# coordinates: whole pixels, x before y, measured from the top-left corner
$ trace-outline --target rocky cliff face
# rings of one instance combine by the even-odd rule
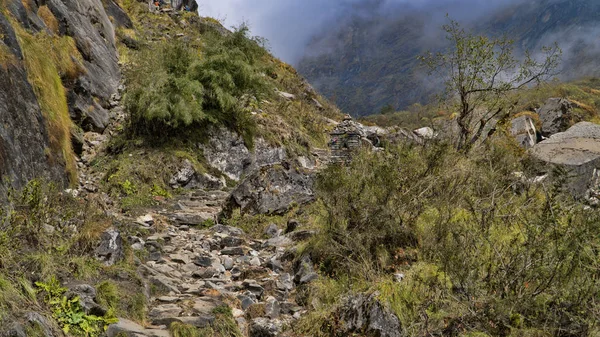
[[[72,156],[68,129],[76,130],[67,119],[62,125],[66,130],[66,137],[59,135],[51,125],[58,114],[54,106],[67,106],[72,120],[85,130],[104,130],[109,118],[107,110],[111,96],[118,90],[120,73],[114,38],[114,25],[109,18],[105,5],[117,23],[128,24],[127,16],[114,1],[78,0],[20,1],[12,0],[0,3],[0,49],[0,117],[2,121],[0,128],[0,172],[3,178],[11,180],[17,188],[32,178],[44,177],[64,185],[68,182],[66,169]],[[60,78],[37,75],[39,71],[49,71],[47,67],[33,68],[22,50],[22,43],[35,44],[42,40],[69,36],[74,42],[78,55],[68,55],[74,60],[81,57],[77,62],[80,68],[72,78],[59,70]],[[56,94],[57,105],[47,104],[39,91],[53,86],[66,89],[66,98]],[[52,152],[52,142],[60,137],[65,138],[60,150]],[[19,31],[22,35],[35,36],[36,40],[26,41],[19,37]],[[30,55],[41,58],[52,56]],[[45,50],[40,44],[37,50]]]

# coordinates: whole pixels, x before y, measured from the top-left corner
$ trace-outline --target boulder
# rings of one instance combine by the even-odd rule
[[[595,195],[600,183],[600,125],[587,122],[580,122],[575,125],[564,132],[555,134],[549,138],[535,145],[530,151],[531,156],[541,163],[540,168],[543,171],[557,173],[551,167],[560,167],[567,179],[566,186],[569,192],[576,198],[591,198],[598,199]]]
[[[196,171],[193,165],[189,160],[185,159],[178,170],[169,181],[169,185],[173,188],[200,188],[210,190],[216,190],[224,188],[226,185],[225,177],[219,178],[215,177],[207,173],[200,173]]]
[[[231,194],[226,203],[221,216],[229,217],[234,209],[240,208],[242,214],[283,214],[289,210],[294,204],[305,204],[314,200],[314,193],[313,189],[314,177],[313,173],[300,172],[292,168],[287,169],[283,166],[279,165],[270,165],[262,168],[249,176],[241,182]]]
[[[520,146],[526,149],[533,147],[537,142],[537,131],[532,118],[528,116],[524,115],[511,120],[511,133],[512,135]]]
[[[96,302],[96,290],[93,286],[86,284],[80,284],[78,285],[70,286],[69,289],[65,295],[68,299],[78,298],[81,307],[86,314],[90,315],[103,316],[108,311]]]
[[[544,137],[548,137],[554,134],[567,130],[572,109],[572,105],[568,100],[560,98],[551,98],[546,101],[544,105],[538,109],[538,114],[542,123],[541,132]]]
[[[44,337],[50,337],[59,336],[59,334],[53,332],[53,326],[51,322],[47,318],[36,312],[29,312],[25,315],[25,319],[29,327],[37,327],[42,332]]]
[[[185,159],[182,164],[182,165],[169,181],[169,184],[172,188],[185,187],[190,183],[196,174],[195,170],[192,163],[189,160]]]
[[[248,337],[274,337],[278,336],[282,328],[280,322],[276,320],[270,320],[266,318],[256,318],[251,321],[249,328]]]
[[[358,333],[370,336],[391,337],[401,337],[401,323],[398,317],[387,308],[378,298],[379,294],[375,293],[370,295],[364,294],[360,294],[348,297],[338,312],[342,327],[346,332],[348,336],[354,333]]]
[[[294,280],[295,283],[300,285],[308,283],[318,278],[318,274],[314,270],[312,261],[308,255],[304,255],[303,257],[298,260],[295,264],[295,268],[294,269],[295,273]]]
[[[170,337],[171,335],[167,330],[147,329],[140,325],[132,321],[125,319],[121,318],[118,323],[113,324],[109,326],[106,332],[107,337],[120,337],[124,336],[129,337],[137,337],[141,336],[154,337]]]
[[[239,181],[243,176],[255,171],[263,166],[278,164],[286,160],[287,156],[285,149],[278,147],[275,148],[268,145],[266,141],[260,138],[256,139],[253,153],[247,148],[241,136],[225,128],[220,128],[211,130],[208,143],[200,146],[208,163],[234,181]]]
[[[95,252],[97,259],[105,263],[105,265],[110,266],[121,260],[123,257],[123,239],[121,235],[117,230],[113,229],[109,229],[101,235],[101,240],[99,245],[96,249]]]

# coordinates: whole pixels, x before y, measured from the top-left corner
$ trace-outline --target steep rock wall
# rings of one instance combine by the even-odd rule
[[[115,41],[115,30],[111,18],[119,25],[127,26],[132,24],[127,16],[113,0],[6,0],[0,3],[0,122],[0,194],[4,194],[6,187],[5,180],[12,181],[12,185],[19,187],[31,179],[41,177],[55,181],[64,186],[68,185],[69,179],[66,169],[72,161],[73,154],[70,146],[63,147],[62,153],[52,150],[52,139],[59,139],[49,121],[58,112],[48,108],[46,102],[40,101],[40,88],[56,85],[65,90],[66,98],[56,98],[65,100],[73,125],[67,120],[67,129],[77,125],[86,130],[103,131],[109,120],[108,108],[111,96],[117,91],[121,78]],[[73,75],[60,73],[60,83],[41,83],[49,77],[36,77],[21,46],[23,33],[36,39],[54,42],[65,36],[71,37],[77,50],[69,56],[82,67]],[[106,7],[111,13],[109,17]]]

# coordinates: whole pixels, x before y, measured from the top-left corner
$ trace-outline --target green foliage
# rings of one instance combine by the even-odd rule
[[[442,99],[452,100],[455,106],[451,109],[457,113],[456,121],[460,130],[457,147],[467,152],[481,137],[486,126],[491,120],[509,114],[516,103],[507,101],[508,94],[516,90],[540,83],[554,76],[562,53],[558,46],[542,48],[542,52],[545,57],[540,63],[532,57],[529,51],[525,51],[524,61],[518,61],[513,55],[513,41],[507,38],[490,38],[484,35],[476,36],[466,31],[453,19],[448,24],[443,26],[447,38],[451,44],[451,49],[444,53],[429,53],[419,59],[429,70],[445,80],[446,92]]]
[[[35,282],[36,285],[44,295],[46,304],[50,306],[53,318],[57,321],[65,334],[71,334],[77,336],[100,336],[109,325],[118,321],[116,318],[108,317],[100,317],[93,315],[86,315],[82,308],[78,297],[68,298],[64,295],[67,289],[62,287],[56,278],[52,277],[48,282]]]
[[[173,135],[183,130],[193,134],[197,132],[207,125],[223,125],[242,134],[249,145],[255,132],[255,123],[241,100],[244,96],[265,97],[269,95],[268,87],[260,74],[261,70],[259,61],[266,53],[255,40],[249,37],[247,27],[243,26],[227,37],[212,37],[201,52],[182,43],[170,41],[155,48],[148,49],[140,56],[137,65],[129,74],[131,81],[125,100],[125,104],[131,115],[130,133],[154,136],[167,132]]]
[[[340,281],[331,293],[350,292],[361,282],[368,282],[390,306],[400,319],[407,335],[486,335],[495,336],[540,335],[584,335],[595,326],[595,318],[599,308],[595,300],[600,293],[598,246],[600,231],[600,211],[583,207],[562,192],[563,179],[547,185],[523,184],[512,172],[528,170],[513,151],[499,135],[479,151],[474,151],[467,157],[448,145],[431,144],[426,147],[403,146],[376,153],[360,153],[350,164],[327,167],[318,180],[318,193],[326,212],[317,219],[322,229],[305,250],[319,263],[322,274]],[[326,317],[337,305],[327,295],[315,289],[311,303],[325,303],[325,307],[317,308],[317,316]],[[321,333],[328,330],[317,323],[319,317],[311,316],[314,320],[308,325],[317,326]],[[405,274],[401,282],[392,281],[391,272]]]
[[[120,301],[119,300],[120,297],[118,288],[116,284],[110,281],[103,281],[96,287],[97,293],[96,299],[98,304],[102,305],[108,308],[113,310],[117,309]]]
[[[208,327],[200,329],[193,326],[177,322],[173,322],[169,327],[170,332],[172,333],[173,337],[241,337],[243,336],[238,327],[232,315],[231,310],[226,304],[213,309],[213,313],[215,316],[215,320],[211,327]]]
[[[205,336],[201,334],[199,329],[194,326],[181,323],[177,322],[172,322],[169,328],[169,329],[173,337],[203,337]]]

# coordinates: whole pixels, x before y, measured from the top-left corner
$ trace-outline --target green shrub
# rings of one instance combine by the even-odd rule
[[[100,336],[110,324],[118,322],[118,319],[111,317],[102,317],[85,314],[80,304],[79,297],[74,297],[69,299],[63,294],[68,290],[62,287],[56,278],[52,277],[48,282],[36,282],[36,285],[44,295],[46,304],[50,306],[53,318],[57,321],[65,334],[71,334],[77,336]]]
[[[600,212],[577,203],[562,192],[562,178],[545,185],[524,185],[512,172],[526,170],[511,147],[499,136],[483,148],[467,157],[444,145],[432,144],[425,147],[403,146],[376,153],[359,153],[349,164],[331,166],[322,173],[317,183],[318,194],[327,212],[319,220],[322,232],[310,242],[307,250],[319,264],[324,276],[349,279],[348,292],[359,279],[369,281],[400,317],[407,335],[476,335],[505,336],[522,334],[537,335],[584,335],[594,327],[599,308],[595,300],[600,294],[600,278],[597,239],[600,235]],[[391,272],[404,273],[402,282],[392,281]],[[328,302],[327,296],[316,294]]]
[[[269,89],[262,77],[259,59],[267,53],[255,41],[249,37],[247,28],[242,27],[229,36],[208,38],[205,48],[200,52],[182,43],[170,41],[155,48],[145,50],[139,57],[139,62],[129,73],[130,84],[125,99],[125,104],[131,115],[130,133],[138,135],[155,136],[180,134],[184,131],[188,134],[196,134],[208,125],[222,125],[240,133],[250,146],[255,132],[255,123],[244,103],[243,97],[248,96],[261,97],[269,95]]]

